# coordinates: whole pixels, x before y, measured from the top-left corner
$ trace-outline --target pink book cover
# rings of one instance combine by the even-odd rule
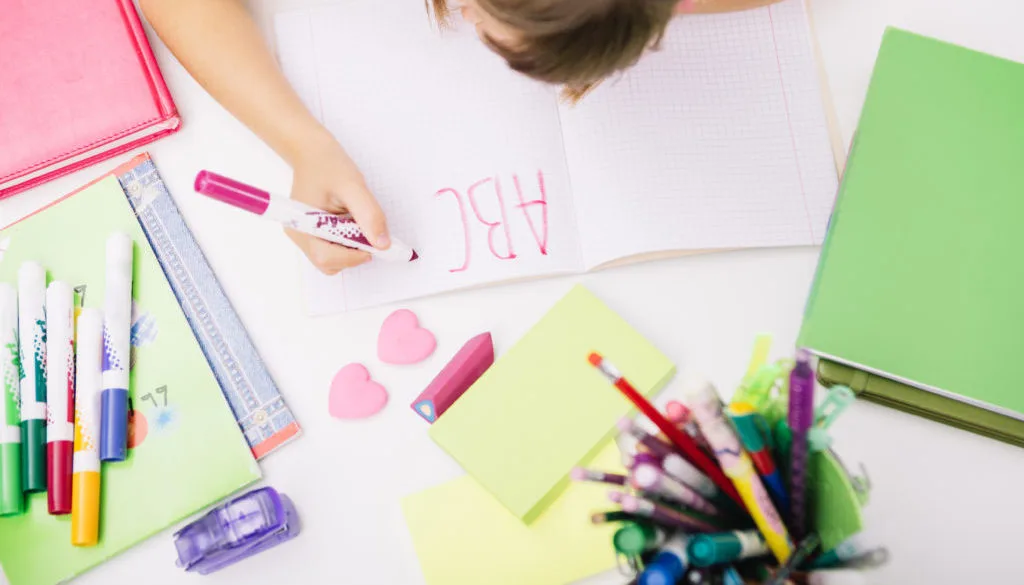
[[[179,129],[181,120],[159,70],[132,0],[0,0],[0,199],[133,149]]]

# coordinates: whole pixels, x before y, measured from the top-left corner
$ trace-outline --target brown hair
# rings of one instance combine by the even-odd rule
[[[493,50],[505,59],[512,69],[537,80],[564,86],[564,96],[575,102],[600,81],[635,64],[648,48],[657,48],[673,15],[677,0],[476,0],[478,6],[492,17],[517,31],[522,36],[516,46],[505,46],[491,38],[484,39]],[[432,3],[434,17],[443,26],[449,14],[447,0],[428,0]]]

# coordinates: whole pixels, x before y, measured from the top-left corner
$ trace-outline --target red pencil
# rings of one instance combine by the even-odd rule
[[[745,508],[741,499],[732,482],[716,464],[700,449],[692,438],[681,431],[669,421],[627,381],[615,367],[594,351],[589,357],[590,363],[609,379],[617,389],[660,429],[674,446],[679,449],[682,455],[703,472],[724,492],[743,509]]]

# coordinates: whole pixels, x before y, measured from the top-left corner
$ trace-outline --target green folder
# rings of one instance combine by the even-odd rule
[[[891,28],[885,34],[807,306],[799,343],[832,362],[842,363],[905,385],[875,383],[873,395],[896,406],[977,431],[991,432],[999,423],[991,416],[962,415],[968,410],[986,410],[1006,418],[1024,419],[1024,392],[1020,388],[1021,327],[1024,323],[1024,261],[1024,83],[1024,65]]]
[[[135,242],[133,295],[135,306],[130,394],[134,412],[128,461],[103,465],[99,546],[75,549],[70,543],[70,517],[48,516],[45,492],[28,497],[28,511],[25,515],[0,518],[0,564],[11,585],[48,585],[63,582],[259,479],[260,470],[116,177],[108,176],[52,207],[0,232],[0,281],[12,282],[22,261],[36,260],[48,270],[50,279],[64,280],[82,292],[85,306],[103,308],[105,278],[105,248],[108,235],[116,230],[128,233]]]

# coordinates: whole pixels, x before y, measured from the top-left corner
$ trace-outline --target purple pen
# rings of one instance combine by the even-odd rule
[[[583,481],[612,484],[622,486],[626,485],[627,477],[624,475],[583,468],[584,467],[576,467],[570,472],[570,477],[575,481]]]
[[[178,556],[177,566],[205,575],[219,570],[285,542],[297,536],[300,530],[297,513],[291,501],[271,488],[267,487],[252,491],[217,507],[176,533],[174,538]]]
[[[789,527],[795,540],[803,539],[806,534],[806,497],[806,470],[808,454],[808,431],[812,426],[814,418],[814,394],[815,384],[814,373],[810,363],[810,353],[801,348],[797,353],[795,366],[790,377],[788,423],[792,432],[792,441],[790,455],[790,481],[791,519]]]
[[[621,499],[621,504],[624,511],[649,518],[656,523],[690,532],[716,532],[721,529],[702,520],[688,515],[668,507],[657,504],[649,500],[626,494]]]

